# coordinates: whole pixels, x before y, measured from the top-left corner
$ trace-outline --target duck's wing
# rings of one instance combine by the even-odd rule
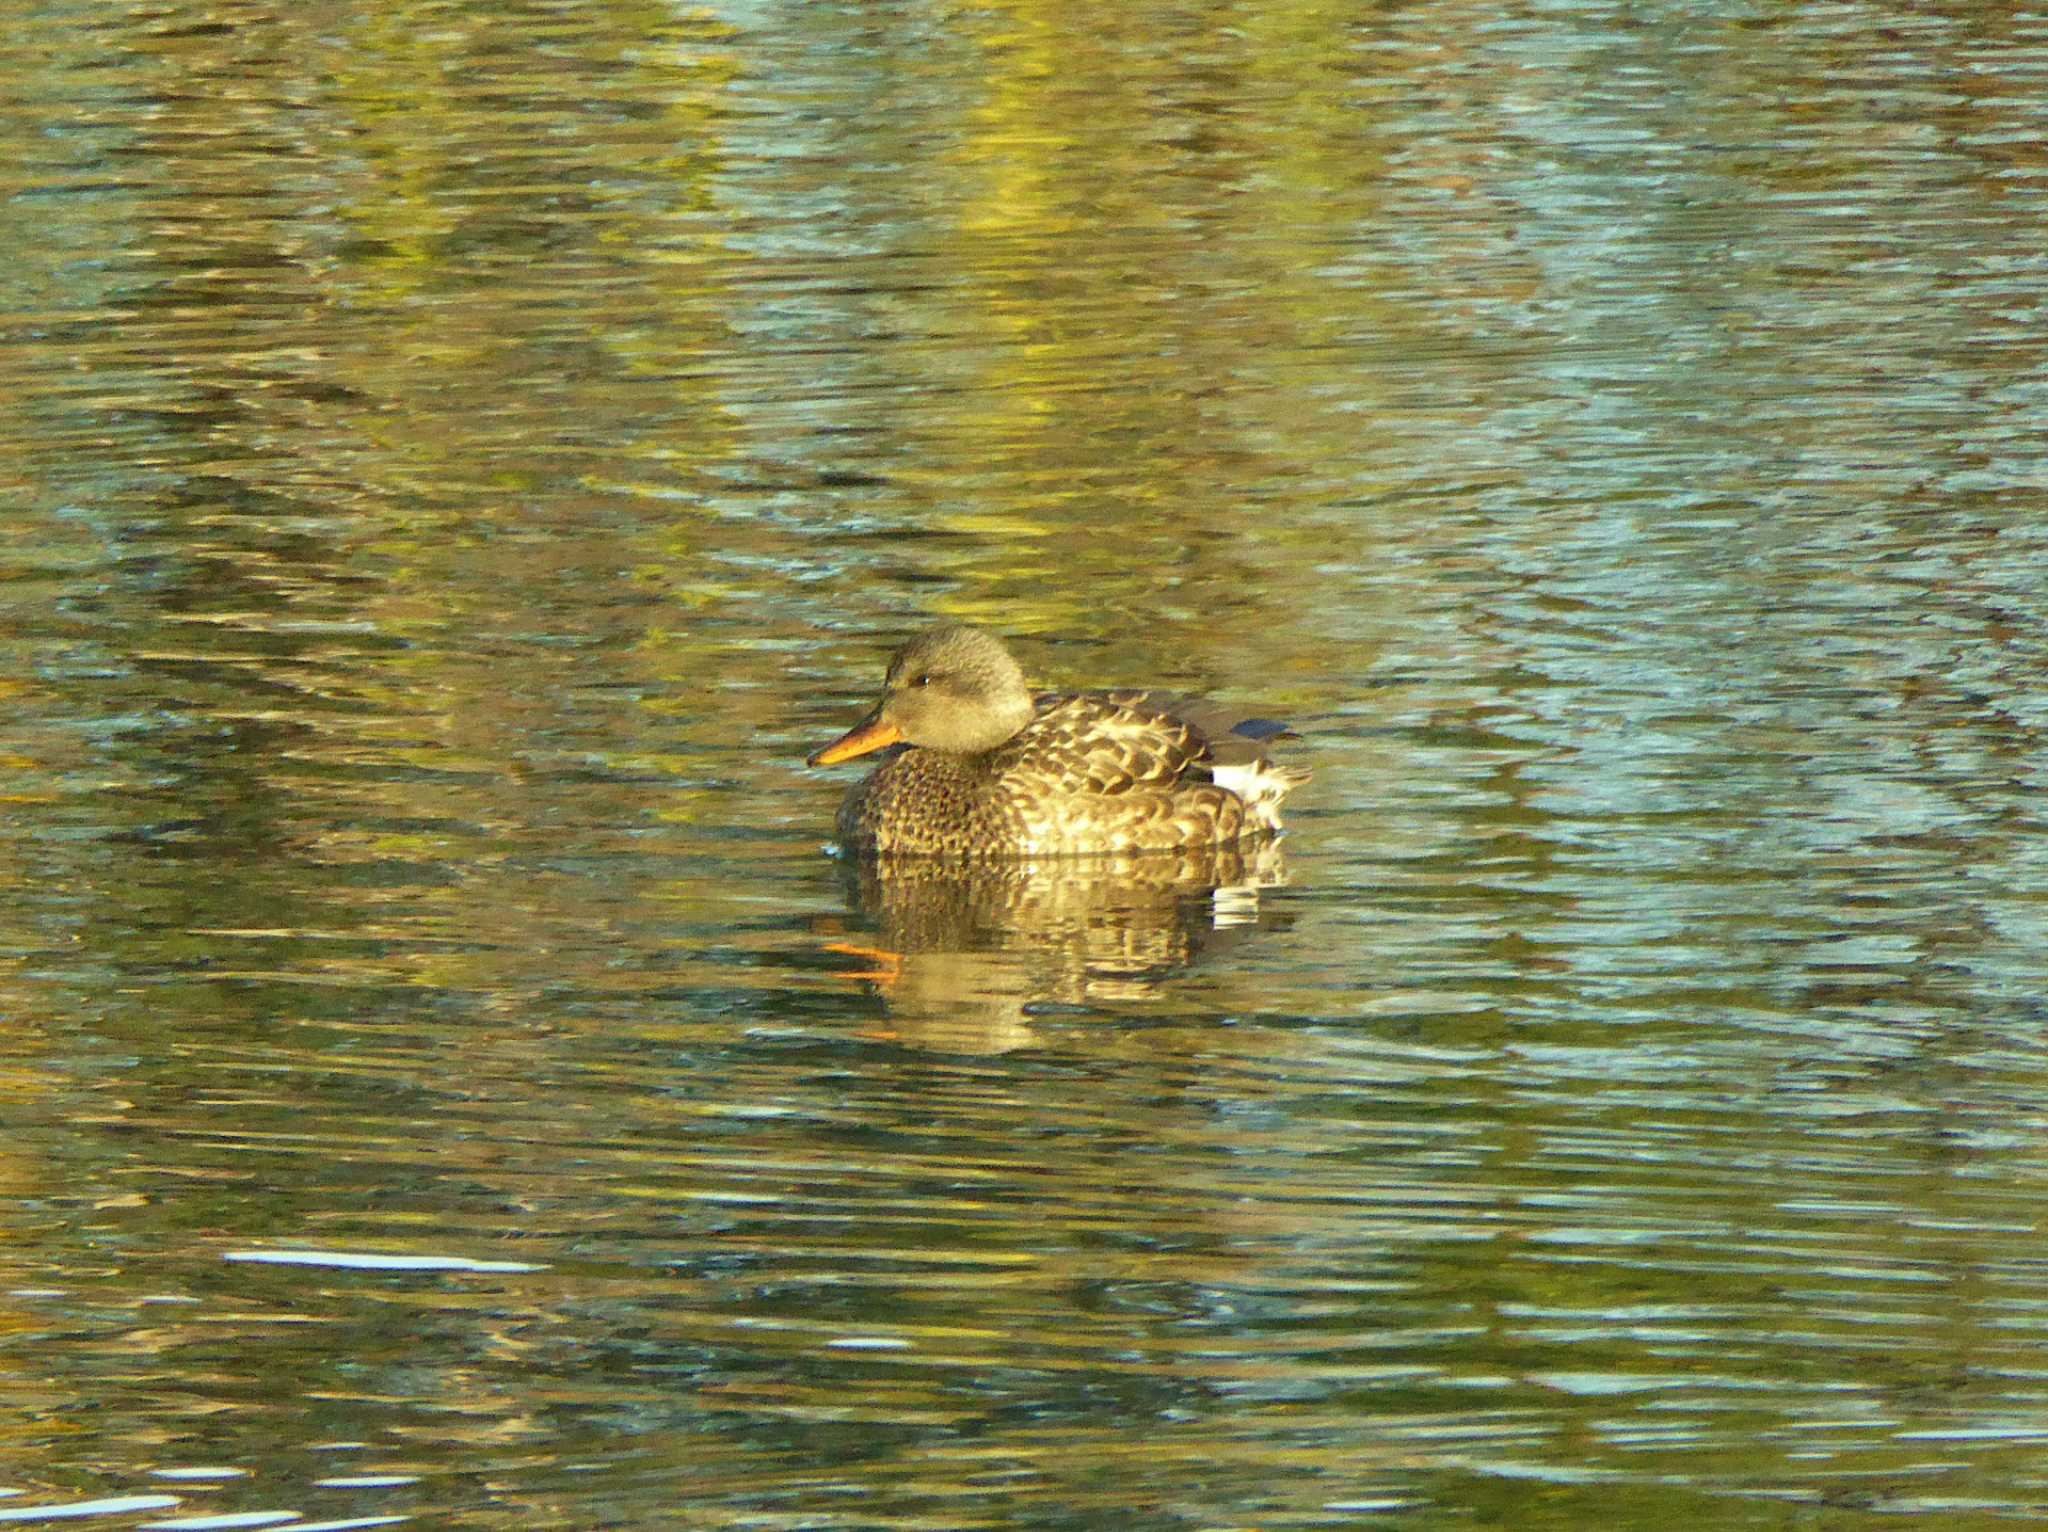
[[[1308,767],[1275,763],[1267,747],[1272,740],[1300,738],[1284,721],[1240,712],[1207,699],[1159,691],[1131,691],[1100,694],[1123,708],[1181,731],[1189,738],[1190,758],[1182,769],[1187,779],[1210,781],[1239,795],[1263,815],[1277,806],[1287,793],[1313,777]]]
[[[1172,714],[1125,701],[1143,694],[1086,693],[1044,695],[1032,722],[993,754],[992,762],[1005,776],[1050,794],[1121,794],[1166,788],[1189,779],[1207,780],[1210,744],[1200,731]]]
[[[1140,713],[1168,718],[1185,726],[1207,743],[1214,758],[1234,764],[1264,758],[1268,740],[1299,737],[1286,722],[1240,711],[1204,698],[1157,690],[1125,690],[1097,694]]]

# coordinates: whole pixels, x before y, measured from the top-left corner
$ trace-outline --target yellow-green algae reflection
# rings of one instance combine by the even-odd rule
[[[2003,1526],[2041,1514],[2047,1413],[2042,834],[2044,26],[2008,7],[982,6],[56,4],[0,28],[0,493],[0,1521],[319,1526],[1210,1529],[1484,1524],[1528,1528]],[[1227,863],[878,870],[824,854],[844,774],[805,771],[908,630],[942,617],[1000,629],[1040,682],[1207,689],[1293,719],[1314,768],[1285,842]]]

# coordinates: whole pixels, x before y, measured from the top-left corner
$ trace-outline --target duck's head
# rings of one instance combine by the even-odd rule
[[[930,629],[907,642],[891,660],[881,701],[851,730],[809,757],[810,765],[830,765],[901,742],[938,751],[971,755],[990,751],[1020,730],[1033,716],[1034,704],[1020,668],[998,638],[962,624]]]

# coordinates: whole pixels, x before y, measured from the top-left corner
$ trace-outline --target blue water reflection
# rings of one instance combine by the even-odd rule
[[[2043,28],[1984,8],[1097,11],[497,6],[215,11],[56,5],[0,44],[0,199],[13,231],[0,336],[4,747],[0,1241],[0,1519],[125,1525],[758,1526],[1318,1527],[1388,1516],[1548,1527],[1781,1526],[1788,1514],[2020,1519],[2041,1509],[2042,895],[2041,780]],[[1003,631],[1039,682],[1211,690],[1294,718],[1316,773],[1270,866],[882,883],[824,854],[841,781],[803,768],[904,632],[944,616]]]

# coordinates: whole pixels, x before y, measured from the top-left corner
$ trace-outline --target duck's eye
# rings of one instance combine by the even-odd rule
[[[922,673],[913,678],[911,683],[913,687],[923,688],[932,685],[933,677],[928,673]]]

